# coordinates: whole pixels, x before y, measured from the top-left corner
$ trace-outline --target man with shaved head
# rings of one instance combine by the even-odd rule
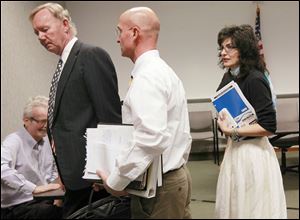
[[[109,175],[100,170],[96,171],[104,182],[104,188],[113,195],[123,195],[128,184],[144,172],[150,165],[154,158],[162,155],[163,160],[163,173],[162,186],[158,187],[154,198],[144,198],[131,195],[131,212],[132,218],[167,218],[171,219],[190,218],[191,177],[186,165],[190,151],[191,141],[187,104],[185,93],[182,83],[175,73],[160,56],[157,48],[157,44],[160,27],[160,22],[157,16],[149,7],[136,7],[126,11],[120,16],[117,28],[117,41],[120,45],[122,56],[130,58],[135,65],[131,73],[132,81],[123,103],[122,115],[124,123],[132,123],[134,127],[133,140],[129,149],[116,159],[116,167]]]

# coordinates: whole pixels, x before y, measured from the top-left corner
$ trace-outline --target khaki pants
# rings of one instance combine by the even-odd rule
[[[190,207],[191,193],[191,177],[189,171],[185,165],[184,166],[174,171],[169,172],[163,175],[163,185],[156,190],[156,197],[148,199],[132,195],[131,198],[131,214],[132,218],[142,219],[146,218],[159,219],[190,219],[191,217]]]

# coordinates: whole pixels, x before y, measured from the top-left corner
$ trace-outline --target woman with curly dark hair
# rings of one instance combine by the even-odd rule
[[[218,122],[219,127],[225,135],[229,137],[228,142],[221,167],[217,185],[216,204],[215,214],[217,218],[270,218],[287,218],[286,202],[281,174],[279,164],[274,150],[267,137],[276,131],[276,112],[273,105],[271,92],[268,81],[264,74],[265,66],[259,54],[258,43],[251,25],[236,26],[226,27],[221,30],[218,35],[220,66],[226,70],[217,91],[233,80],[238,84],[244,95],[253,107],[256,113],[257,119],[257,123],[233,129],[226,126],[226,115],[219,115]],[[242,141],[239,137],[243,137]]]

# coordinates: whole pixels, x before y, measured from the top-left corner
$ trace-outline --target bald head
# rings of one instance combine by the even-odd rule
[[[123,13],[120,18],[126,20],[127,24],[130,26],[135,26],[139,27],[142,31],[147,33],[150,34],[158,35],[160,28],[160,23],[158,18],[154,11],[147,7],[136,7],[128,10]]]
[[[118,33],[118,37],[117,41],[120,45],[122,56],[128,57],[134,62],[142,54],[148,51],[157,49],[157,44],[160,27],[160,23],[158,18],[154,11],[149,8],[145,7],[137,7],[127,10],[121,14],[117,27]]]

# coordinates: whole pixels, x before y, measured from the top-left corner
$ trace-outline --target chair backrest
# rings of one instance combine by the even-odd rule
[[[299,121],[299,99],[289,98],[285,99],[277,99],[276,105],[277,111],[277,122],[292,122]]]
[[[198,132],[213,131],[213,118],[212,111],[196,111],[194,112],[189,112],[189,116],[190,126],[191,132]]]
[[[280,126],[287,124],[288,126],[290,122],[295,122],[298,126],[299,118],[299,99],[293,98],[287,98],[283,99],[277,99],[276,104],[277,114],[276,119],[277,117],[277,130]],[[274,136],[269,137],[271,144],[278,147],[285,148],[290,147],[295,145],[299,145],[299,133],[297,134],[289,134],[279,138],[276,138],[277,135],[272,135]]]

